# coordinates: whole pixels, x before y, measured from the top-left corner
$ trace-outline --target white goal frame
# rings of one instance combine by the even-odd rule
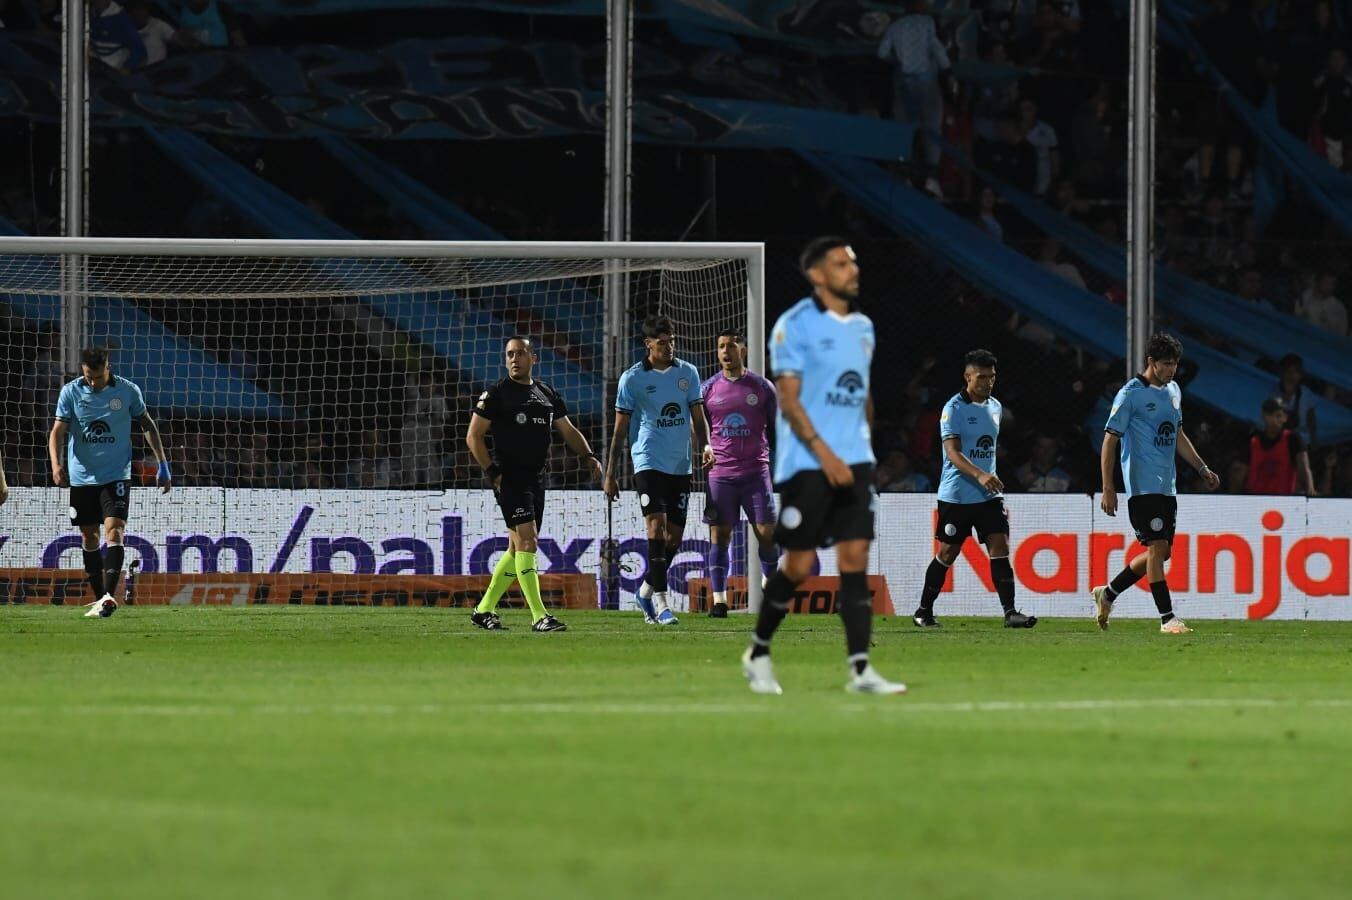
[[[85,258],[91,256],[361,258],[437,258],[675,260],[720,259],[743,261],[747,275],[746,332],[749,368],[765,372],[765,244],[746,242],[564,242],[376,241],[243,239],[4,237],[0,237],[0,256],[46,255],[62,257],[62,344],[68,369],[74,371],[82,345],[85,299],[90,292],[85,277]],[[603,376],[607,397],[603,409],[611,409],[619,371],[632,330],[628,321],[625,272],[618,272],[606,278]],[[758,611],[763,596],[759,578],[752,577],[756,569],[753,551],[757,545],[753,527],[746,525],[748,599],[751,611]]]

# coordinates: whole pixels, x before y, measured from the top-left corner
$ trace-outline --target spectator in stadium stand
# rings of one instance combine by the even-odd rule
[[[897,120],[938,132],[942,126],[943,108],[941,77],[951,66],[945,47],[939,40],[928,0],[908,0],[905,13],[888,27],[878,48],[878,57],[893,64],[893,115]],[[925,140],[925,160],[931,169],[937,165],[940,155],[938,146],[931,141]]]
[[[382,433],[379,429],[369,428],[362,432],[360,446],[355,449],[355,454],[349,462],[342,481],[344,487],[352,489],[390,488],[396,485],[397,464],[386,451]]]
[[[1274,397],[1264,398],[1261,407],[1262,427],[1250,435],[1248,469],[1245,488],[1246,493],[1268,495],[1293,495],[1299,491],[1307,496],[1317,496],[1306,445],[1297,433],[1286,427],[1287,415],[1281,401]]]
[[[1036,153],[1037,163],[1034,193],[1041,197],[1046,195],[1054,180],[1060,176],[1060,162],[1057,135],[1055,129],[1039,117],[1037,104],[1030,98],[1024,98],[1018,104],[1018,126],[1024,140],[1033,147]]]
[[[1015,470],[1015,477],[1022,490],[1032,493],[1066,493],[1072,489],[1073,477],[1060,465],[1062,453],[1061,443],[1054,435],[1042,433],[1036,436],[1032,447],[1030,459]]]
[[[976,140],[974,154],[977,167],[1026,192],[1032,192],[1037,176],[1037,151],[1024,138],[1017,121],[1013,116],[1007,116],[1000,121],[998,139],[993,141],[981,139]]]
[[[1054,238],[1046,238],[1041,245],[1038,262],[1041,267],[1057,275],[1068,282],[1082,289],[1086,287],[1084,279],[1078,268],[1063,255],[1061,246],[1058,240]]]
[[[247,442],[242,444],[238,450],[239,456],[238,473],[236,482],[238,487],[249,488],[262,488],[273,487],[268,459],[269,438],[266,432],[259,430],[250,435]]]
[[[1262,273],[1259,269],[1251,267],[1244,270],[1240,275],[1236,284],[1236,296],[1249,303],[1271,309],[1274,305],[1264,297]]]
[[[90,0],[89,45],[91,54],[101,62],[120,72],[126,72],[141,66],[146,58],[146,49],[132,20],[122,7],[112,0]]]
[[[1323,452],[1322,469],[1318,487],[1320,496],[1352,497],[1352,461],[1347,453],[1341,453],[1334,447]]]
[[[1296,354],[1288,354],[1279,361],[1279,378],[1276,388],[1275,396],[1281,403],[1288,416],[1288,423],[1300,434],[1308,446],[1317,446],[1317,418],[1314,406],[1315,395],[1303,383],[1305,375],[1302,358]]]
[[[978,223],[994,240],[1003,243],[1004,237],[1004,228],[996,214],[997,196],[992,188],[988,186],[982,188],[979,198]]]
[[[1345,169],[1345,162],[1352,162],[1345,157],[1346,142],[1352,135],[1352,79],[1347,72],[1347,51],[1339,46],[1330,51],[1325,69],[1314,82],[1317,117],[1316,123],[1323,142],[1325,157],[1335,169]]]
[[[201,46],[210,47],[243,46],[245,42],[242,35],[227,12],[218,6],[217,0],[184,0],[177,10],[177,16],[180,28],[192,36]]]
[[[201,45],[194,33],[184,29],[176,29],[172,24],[152,14],[149,4],[143,0],[136,0],[128,5],[128,12],[145,46],[146,58],[142,65],[149,66],[167,58],[170,47],[196,48]]]
[[[1071,142],[1074,163],[1071,169],[1071,176],[1079,193],[1093,197],[1116,193],[1117,188],[1113,180],[1119,169],[1121,135],[1115,134],[1112,103],[1109,86],[1103,83],[1093,97],[1082,104],[1076,114],[1072,125]]]
[[[922,472],[915,471],[910,457],[904,451],[898,450],[888,455],[883,463],[879,466],[876,481],[879,492],[902,492],[925,493],[933,491],[933,484],[929,477]]]
[[[441,486],[445,436],[453,418],[449,404],[430,374],[424,373],[418,380],[415,395],[406,405],[400,445],[403,454],[401,486],[423,488]]]
[[[1303,294],[1296,306],[1296,314],[1315,325],[1342,337],[1348,336],[1348,315],[1344,303],[1334,295],[1337,285],[1337,277],[1334,273],[1326,271],[1318,274],[1311,285]]]

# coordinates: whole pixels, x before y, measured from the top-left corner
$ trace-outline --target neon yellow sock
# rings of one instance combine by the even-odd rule
[[[509,549],[500,558],[496,565],[489,585],[480,602],[476,608],[476,612],[483,613],[493,611],[503,595],[517,578],[514,565],[515,557],[513,551]]]
[[[516,557],[518,578],[522,593],[525,597],[531,612],[533,622],[539,621],[547,615],[546,611],[541,598],[538,574],[535,567],[536,553],[517,552]]]

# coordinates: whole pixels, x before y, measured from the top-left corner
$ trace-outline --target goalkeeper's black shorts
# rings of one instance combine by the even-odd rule
[[[534,521],[538,533],[543,520],[545,493],[538,472],[516,472],[506,469],[502,474],[501,481],[495,495],[508,528],[513,529],[522,524]]]

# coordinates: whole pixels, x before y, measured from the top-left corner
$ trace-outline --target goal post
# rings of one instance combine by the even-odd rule
[[[637,324],[649,313],[669,315],[677,327],[678,353],[707,377],[716,370],[716,334],[729,326],[747,334],[751,368],[765,367],[764,246],[756,243],[314,241],[0,237],[0,313],[6,320],[11,389],[6,395],[6,457],[16,488],[51,489],[44,444],[60,384],[74,376],[70,349],[95,344],[110,347],[115,371],[140,384],[164,434],[179,488],[168,498],[140,491],[128,532],[162,517],[164,534],[146,534],[163,570],[179,538],[177,565],[207,565],[204,554],[183,551],[184,536],[226,543],[236,528],[262,529],[270,514],[277,522],[279,548],[298,509],[348,504],[348,534],[326,535],[329,544],[360,548],[323,559],[336,572],[384,565],[378,548],[432,526],[410,519],[385,535],[375,516],[399,526],[401,497],[437,492],[448,506],[471,504],[478,522],[498,515],[463,442],[470,408],[479,391],[503,376],[502,344],[512,332],[530,335],[540,352],[536,375],[559,389],[577,425],[604,457],[612,428],[615,375],[642,356]],[[584,466],[556,442],[547,479],[558,555],[570,565],[602,567],[605,561],[570,533],[570,513],[587,520],[577,533],[598,539]],[[5,512],[25,536],[4,552],[4,565],[36,565],[56,558],[47,544],[35,559],[32,544],[71,532],[63,502],[50,497]],[[638,509],[627,486],[615,510],[615,539],[632,533]],[[635,583],[635,553],[613,545],[625,585]],[[136,437],[133,480],[144,476],[144,443]],[[708,539],[693,508],[685,539]],[[307,571],[298,550],[275,571]],[[748,529],[743,548],[754,572],[755,539]],[[481,566],[476,547],[464,547],[464,567]],[[759,604],[759,579],[749,578],[752,606]],[[242,561],[227,554],[218,562],[223,572]],[[620,278],[625,290],[607,291],[607,280]],[[621,297],[623,309],[607,309],[609,297]],[[361,555],[374,546],[374,564]]]

